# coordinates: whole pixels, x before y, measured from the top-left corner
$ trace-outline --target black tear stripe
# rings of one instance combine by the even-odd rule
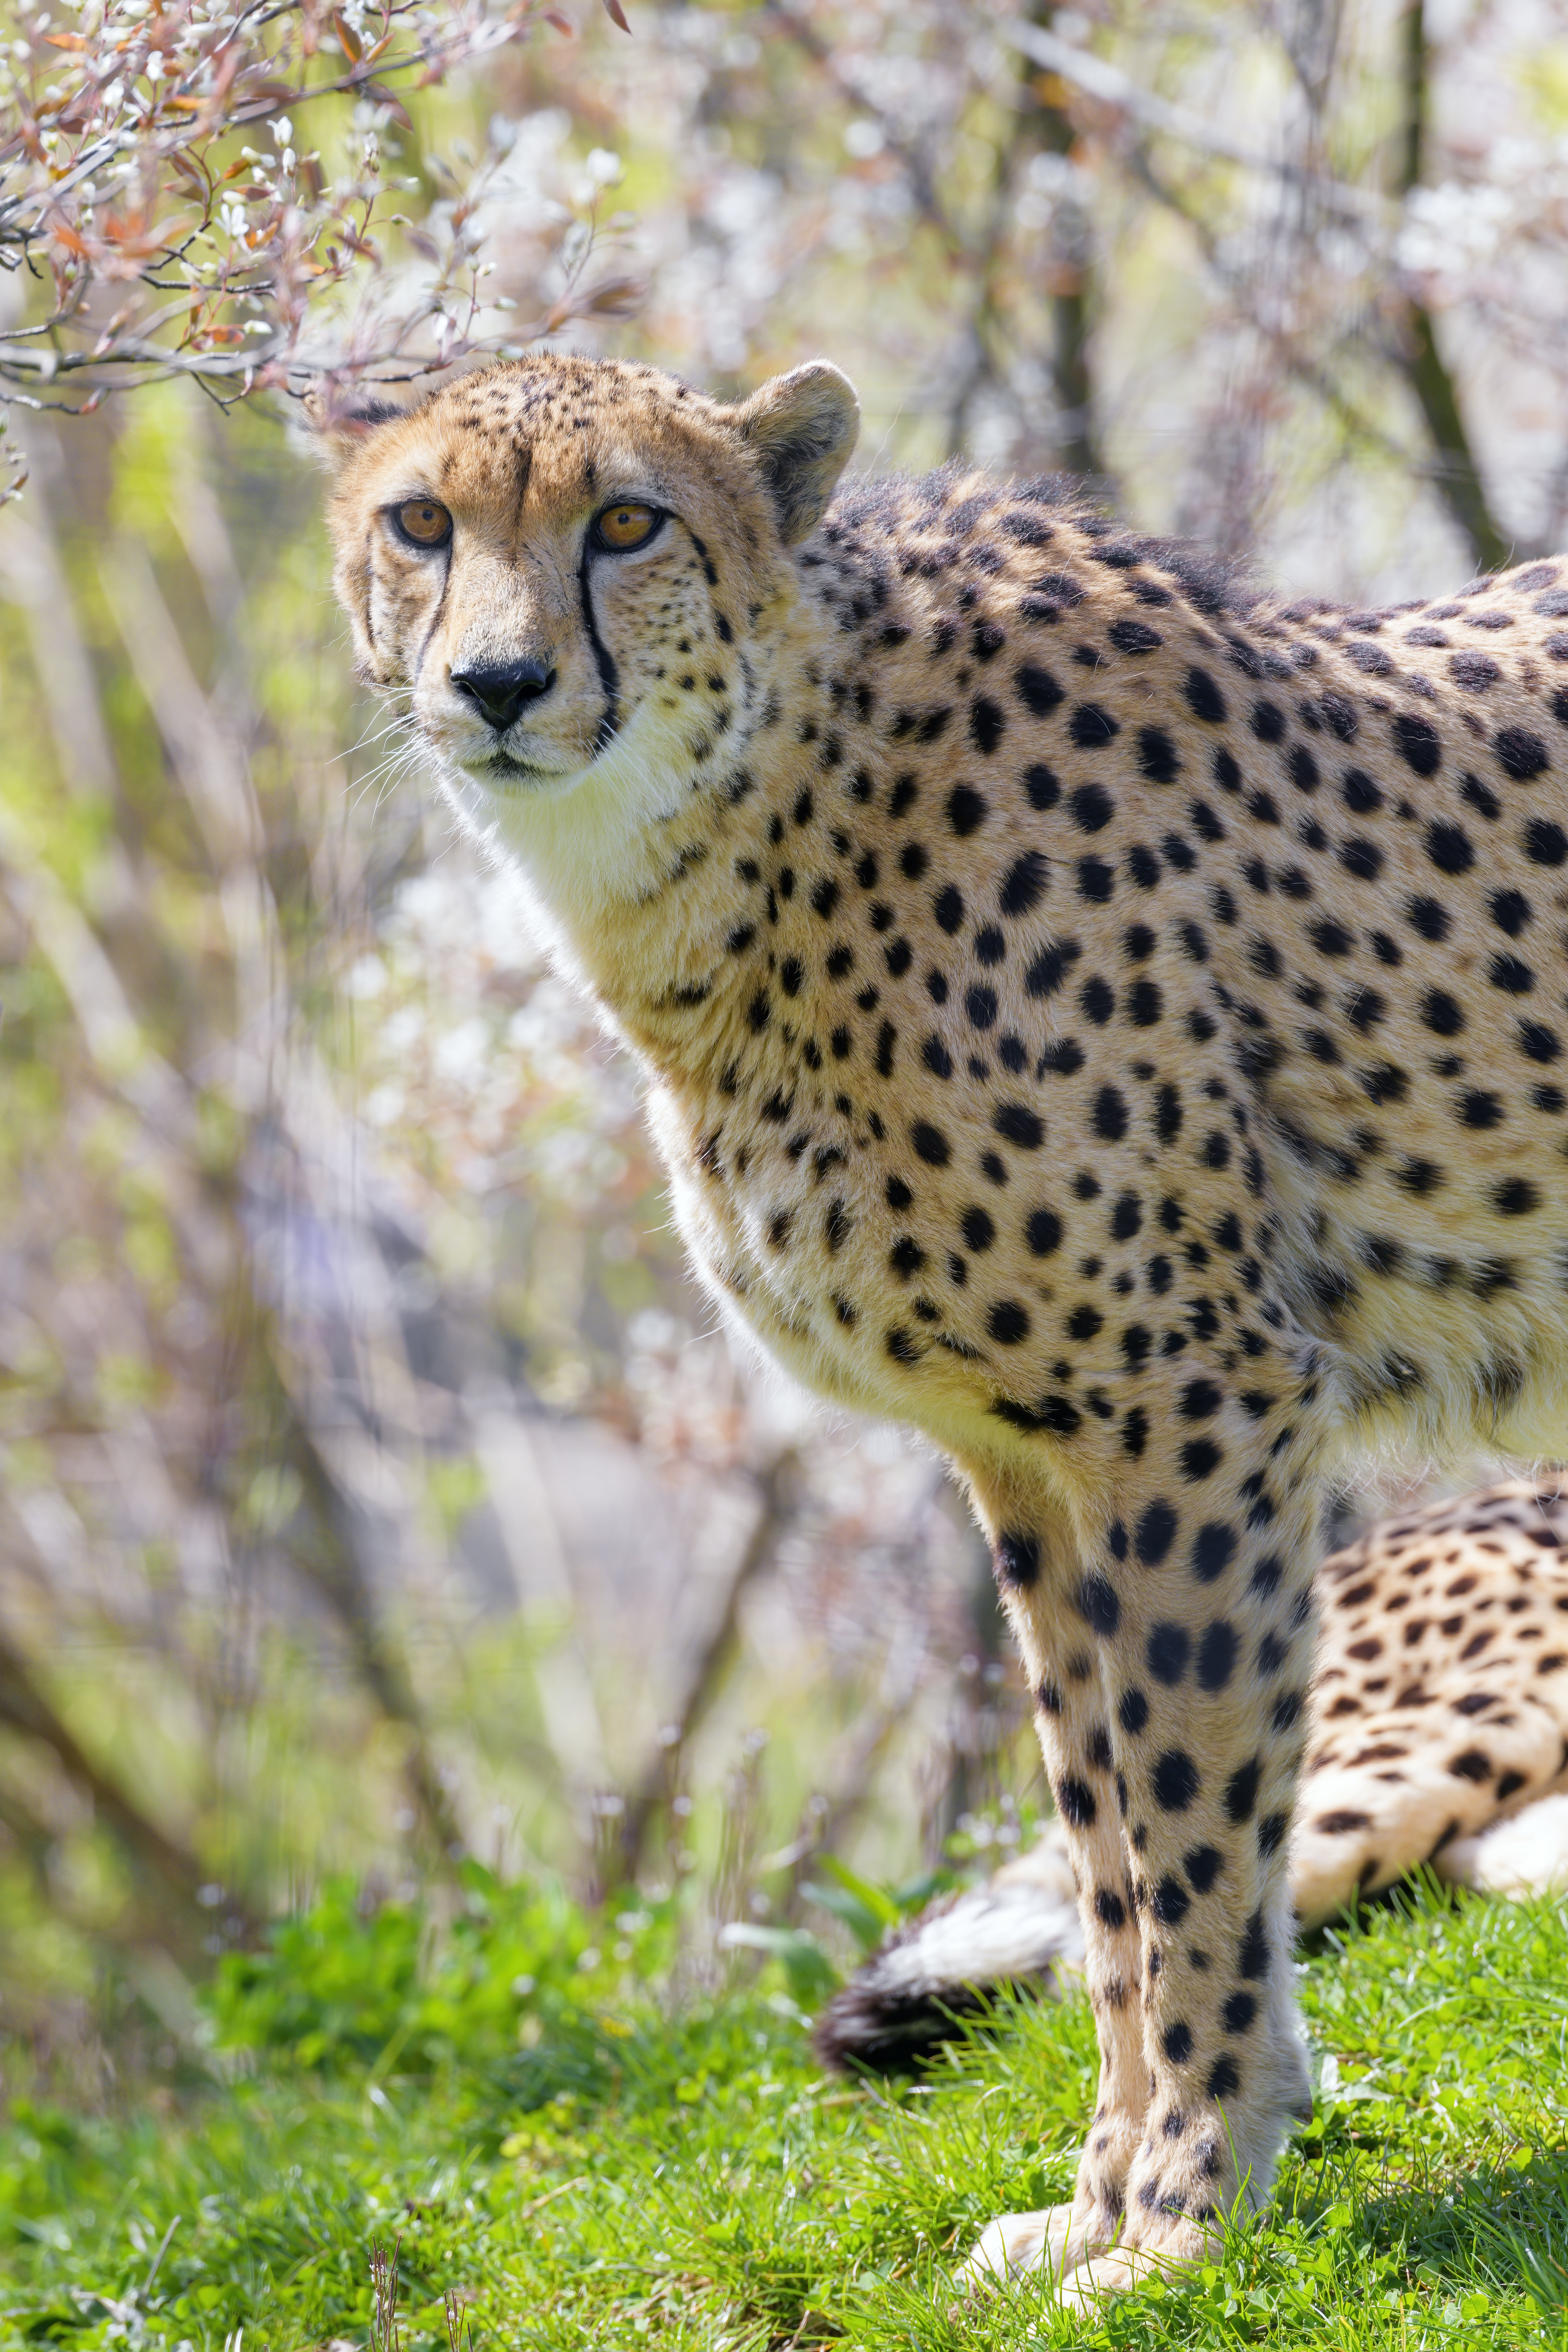
[[[605,699],[605,708],[593,748],[595,758],[605,749],[619,729],[618,673],[615,659],[599,634],[590,592],[590,550],[585,541],[579,566],[580,599],[585,629],[592,646]]]
[[[421,675],[425,657],[430,644],[440,625],[451,582],[451,565],[449,550],[444,570],[442,587],[431,622],[419,648],[413,673],[412,685],[416,688]]]

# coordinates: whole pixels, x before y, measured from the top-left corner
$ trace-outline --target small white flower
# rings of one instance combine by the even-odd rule
[[[612,151],[602,148],[594,148],[586,158],[584,168],[591,182],[597,187],[605,187],[616,184],[624,175],[624,166],[621,158]]]

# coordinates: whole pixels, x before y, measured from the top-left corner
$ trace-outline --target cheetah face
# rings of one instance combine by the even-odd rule
[[[463,376],[408,414],[377,405],[335,417],[314,403],[339,475],[331,511],[338,592],[351,617],[362,675],[402,701],[451,798],[479,824],[509,803],[563,799],[609,761],[629,796],[689,770],[703,743],[741,721],[749,687],[744,641],[789,585],[788,548],[813,529],[851,446],[858,411],[847,381],[826,364],[796,369],[736,407],[712,402],[651,369],[545,356]]]

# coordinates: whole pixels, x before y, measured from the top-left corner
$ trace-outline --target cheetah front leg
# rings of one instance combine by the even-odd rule
[[[977,1487],[977,1501],[991,1541],[999,1586],[1026,1664],[1050,1787],[1068,1846],[1085,1933],[1087,1980],[1097,2022],[1101,2070],[1092,2127],[1071,2202],[1044,2210],[1002,2215],[988,2224],[963,2267],[967,2280],[994,2284],[1047,2264],[1058,2278],[1116,2240],[1122,2227],[1126,2174],[1143,2136],[1148,2091],[1141,2013],[1142,1958],[1127,1856],[1119,1823],[1111,1734],[1097,1642],[1072,1601],[1079,1581],[1077,1546],[1056,1515]]]
[[[1216,1381],[1202,1381],[1205,1434],[1196,1444],[1178,1422],[1165,1446],[1154,1440],[1087,1567],[1076,1606],[1096,1637],[1141,1945],[1146,2107],[1143,2131],[1126,2171],[1126,2220],[1117,2248],[1087,2260],[1066,2284],[1069,2298],[1085,2302],[1159,2268],[1201,2257],[1223,2213],[1256,2213],[1268,2199],[1289,2117],[1310,2113],[1310,2078],[1295,2011],[1290,1962],[1294,1917],[1286,1862],[1316,1636],[1312,1588],[1319,1507],[1317,1480],[1291,1463],[1290,1430],[1274,1449]]]
[[[1019,2271],[1048,2249],[1069,2298],[1085,2302],[1160,2267],[1199,2258],[1222,2212],[1257,2210],[1268,2197],[1289,2117],[1310,2112],[1309,2074],[1294,2012],[1287,1848],[1313,1653],[1318,1482],[1279,1440],[1285,1401],[1258,1416],[1256,1391],[1243,1407],[1222,1379],[1198,1376],[1188,1360],[1181,1396],[1204,1409],[1200,1439],[1173,1412],[1167,1444],[1157,1430],[1092,1539],[1077,1558],[1043,1519],[993,1528],[998,1572],[1037,1693],[1047,1769],[1074,1852],[1101,2055],[1100,2095],[1068,2217],[1008,2216],[986,2231],[968,2267]]]

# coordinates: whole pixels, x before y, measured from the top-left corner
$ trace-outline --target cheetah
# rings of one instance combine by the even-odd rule
[[[1323,1563],[1316,1583],[1322,1632],[1310,1696],[1306,1763],[1290,1841],[1290,1887],[1300,1924],[1315,1929],[1427,1862],[1448,1881],[1516,1897],[1568,1889],[1568,1680],[1536,1668],[1568,1639],[1568,1485],[1555,1478],[1506,1483],[1384,1522]],[[818,2017],[814,2039],[826,2065],[904,2072],[929,2057],[1005,1984],[1043,1991],[1082,1963],[1083,1947],[1070,1860],[1060,1823],[1053,1823],[1036,1847],[1000,1867],[984,1886],[937,1901],[890,1934]],[[1003,2256],[1008,2232],[993,2223],[990,2244]]]
[[[1535,562],[1389,612],[1270,598],[1192,549],[1124,530],[1053,481],[999,482],[965,469],[839,484],[859,422],[847,379],[814,362],[728,405],[646,365],[543,354],[466,373],[409,412],[313,402],[329,461],[335,577],[364,678],[395,699],[447,804],[486,854],[521,868],[555,954],[641,1066],[679,1223],[699,1276],[762,1351],[828,1401],[904,1424],[942,1451],[973,1499],[1025,1664],[1077,1885],[1102,2063],[1098,2101],[1070,2206],[1002,2226],[1004,2267],[1048,2259],[1079,2303],[1204,2253],[1222,2213],[1263,2207],[1289,2118],[1310,2111],[1310,2078],[1292,1995],[1289,1834],[1307,1738],[1321,1496],[1346,1454],[1389,1438],[1551,1459],[1563,1424],[1568,1353],[1564,933],[1568,907],[1568,563]]]

